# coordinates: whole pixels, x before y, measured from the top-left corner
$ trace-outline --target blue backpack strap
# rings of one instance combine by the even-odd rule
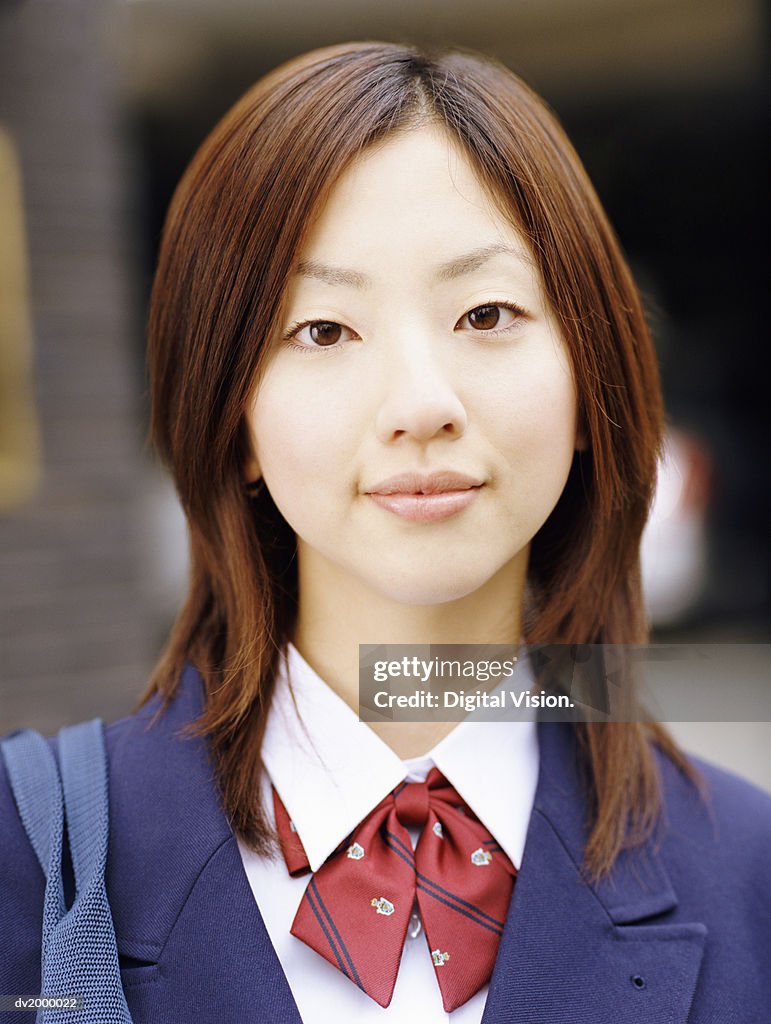
[[[95,720],[63,728],[59,733],[59,770],[44,738],[28,729],[14,735],[2,744],[20,816],[47,877],[42,952],[42,996],[83,995],[82,1010],[40,1010],[36,1024],[132,1024],[122,987],[115,934],[104,881],[109,835],[107,768],[102,721]],[[76,892],[72,907],[65,911],[61,871],[62,833],[62,804],[65,811]],[[47,830],[42,807],[53,813]]]
[[[37,731],[26,729],[16,731],[0,743],[0,749],[5,760],[8,775],[20,818],[46,878],[43,914],[42,947],[44,951],[59,921],[65,913],[65,906],[61,870],[63,839],[63,798],[59,773],[53,756],[45,739]]]
[[[84,897],[86,888],[97,886],[104,877],[108,850],[109,824],[107,770],[101,719],[94,720],[61,729],[58,736],[60,771],[63,787],[67,830],[78,898]]]

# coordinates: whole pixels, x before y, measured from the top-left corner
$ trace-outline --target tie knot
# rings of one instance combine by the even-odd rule
[[[429,806],[429,790],[428,781],[421,783],[408,783],[398,787],[394,792],[395,805],[397,816],[401,824],[406,827],[412,826],[417,827],[423,827],[427,821]]]

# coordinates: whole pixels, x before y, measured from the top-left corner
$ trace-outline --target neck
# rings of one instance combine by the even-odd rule
[[[378,644],[518,644],[521,634],[521,615],[527,563],[527,550],[522,557],[512,560],[478,590],[458,599],[439,604],[409,605],[394,601],[330,565],[324,575],[323,586],[317,573],[304,573],[302,558],[299,563],[299,609],[293,640],[299,652],[319,676],[357,713],[359,708],[359,643]],[[366,723],[401,758],[422,756],[457,726],[457,722]]]

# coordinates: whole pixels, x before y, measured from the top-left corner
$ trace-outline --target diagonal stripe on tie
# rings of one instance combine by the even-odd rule
[[[440,886],[418,871],[416,874],[418,886],[433,895],[431,888],[474,914],[486,919],[490,923],[502,930],[504,926],[504,922],[497,919],[484,912],[481,908],[461,898],[454,893]]]
[[[318,890],[314,877],[309,881],[308,892],[308,900],[322,928],[327,936],[330,946],[335,955],[341,970],[357,984],[359,988],[364,989],[363,985],[350,955],[343,941],[331,915],[326,907]],[[345,965],[338,952],[338,945],[345,961]],[[333,940],[332,936],[327,928],[326,923],[334,936],[337,946]],[[321,914],[318,913],[314,901],[318,904]],[[326,919],[325,923],[321,915]]]
[[[479,918],[479,917],[435,892],[431,891],[428,887],[419,882],[417,888],[419,892],[424,892],[435,900],[456,912],[463,915],[482,927],[487,929],[501,937],[503,931],[502,926],[497,926]]]
[[[408,849],[400,839],[386,828],[383,834],[386,845],[411,866],[414,867],[415,861],[412,849]]]

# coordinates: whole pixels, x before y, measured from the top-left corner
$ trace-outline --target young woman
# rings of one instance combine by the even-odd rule
[[[366,724],[357,719],[358,643],[638,643],[646,641],[637,552],[653,488],[663,420],[655,357],[636,288],[588,178],[552,113],[516,76],[492,60],[457,49],[430,55],[397,44],[351,43],[311,52],[271,72],[241,99],[203,144],[177,189],[164,230],[148,325],[154,440],[174,477],[190,529],[190,593],[138,711],[107,729],[111,826],[107,880],[126,997],[134,1021],[584,1021],[759,1022],[771,1019],[767,950],[771,927],[768,874],[771,801],[748,783],[684,757],[659,725],[554,723]],[[43,878],[0,773],[0,991],[38,992]],[[523,655],[519,681],[533,681]]]

